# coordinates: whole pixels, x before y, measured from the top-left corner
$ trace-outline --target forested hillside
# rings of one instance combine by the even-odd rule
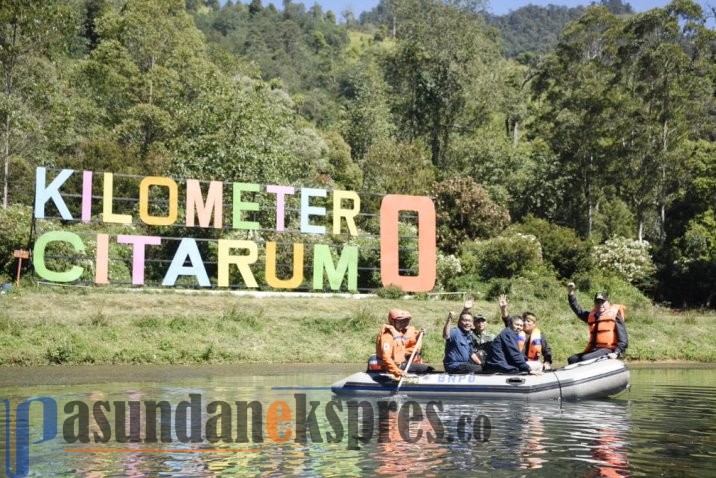
[[[679,306],[716,306],[716,33],[706,25],[706,13],[691,0],[675,0],[664,8],[634,15],[620,0],[581,9],[525,7],[504,18],[487,18],[479,0],[385,0],[359,20],[337,21],[336,13],[286,0],[279,7],[254,0],[249,4],[198,0],[6,0],[0,3],[0,158],[3,168],[3,208],[0,212],[0,274],[13,275],[12,251],[27,243],[36,166],[147,175],[347,189],[370,193],[430,194],[438,208],[439,290],[469,290],[476,281],[505,288],[514,277],[576,279],[586,286],[618,280],[631,283],[655,299]],[[363,286],[377,288],[381,285],[366,277]]]
[[[529,62],[532,58],[542,56],[553,51],[560,39],[563,29],[568,23],[576,20],[585,13],[585,7],[567,7],[554,5],[540,6],[530,4],[500,16],[486,14],[486,19],[488,24],[498,29],[503,42],[505,55],[511,58],[517,58],[522,62]],[[616,15],[629,15],[634,13],[629,3],[624,3],[620,0],[602,0],[594,3],[603,6]]]

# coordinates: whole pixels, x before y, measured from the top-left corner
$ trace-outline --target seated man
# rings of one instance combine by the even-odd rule
[[[542,366],[542,370],[550,370],[552,363],[552,352],[545,335],[536,325],[537,317],[532,313],[527,311],[522,314],[524,325],[523,330],[525,333],[525,344],[523,352],[528,362],[536,362],[538,366],[541,359],[544,362]]]
[[[492,342],[491,347],[486,360],[485,367],[486,371],[491,372],[512,373],[525,372],[539,375],[543,373],[540,366],[529,365],[518,346],[519,334],[523,328],[523,319],[517,315],[510,318],[510,327],[505,327]]]
[[[451,329],[451,322],[454,316],[453,312],[449,312],[443,331],[443,337],[445,340],[445,350],[443,362],[446,373],[458,374],[477,373],[481,371],[482,367],[472,345],[472,335],[473,319],[472,315],[466,312],[461,313],[457,327]]]
[[[580,320],[584,321],[589,326],[589,341],[584,352],[572,355],[568,359],[569,364],[596,358],[606,355],[613,359],[617,358],[624,354],[628,346],[628,336],[624,318],[624,307],[620,305],[611,305],[607,292],[600,292],[594,295],[594,308],[590,311],[582,309],[574,293],[575,284],[571,282],[567,284],[568,300],[570,307]]]
[[[478,359],[477,363],[484,366],[484,363],[492,343],[495,337],[491,332],[487,331],[487,320],[485,316],[479,314],[474,317],[473,329],[472,331],[473,349],[474,349]]]
[[[418,349],[408,371],[405,368],[417,344],[419,332],[410,324],[411,316],[409,312],[398,309],[392,309],[388,315],[389,323],[382,326],[376,340],[376,354],[383,371],[392,373],[397,379],[410,373],[424,373],[432,371],[432,367],[422,363],[420,357]]]
[[[536,327],[537,317],[532,312],[526,311],[521,315],[524,324],[522,332],[519,337],[518,345],[520,350],[528,361],[534,361],[539,362],[541,358],[544,361],[543,370],[550,370],[552,362],[552,352],[545,336],[540,329]],[[507,309],[508,304],[506,295],[502,294],[499,298],[499,304],[501,316],[507,327],[510,319]]]

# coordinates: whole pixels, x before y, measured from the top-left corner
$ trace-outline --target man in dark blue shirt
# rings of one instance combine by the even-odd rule
[[[505,327],[493,341],[487,357],[485,367],[486,371],[491,372],[512,373],[525,372],[538,375],[542,374],[541,370],[533,370],[527,362],[518,345],[519,333],[524,326],[522,317],[518,316],[512,316],[511,319],[510,327]]]
[[[449,313],[444,326],[443,333],[443,337],[445,340],[445,351],[443,363],[446,372],[456,374],[479,373],[482,369],[481,365],[478,365],[479,360],[473,348],[472,334],[473,318],[471,314],[463,311],[460,315],[457,327],[451,329],[451,322],[454,316],[453,312]]]

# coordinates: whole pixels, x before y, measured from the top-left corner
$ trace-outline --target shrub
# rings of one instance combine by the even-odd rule
[[[605,291],[609,294],[611,302],[615,303],[626,304],[631,308],[645,308],[651,305],[650,300],[643,295],[638,288],[628,282],[620,275],[613,271],[597,270],[590,273],[582,273],[575,276],[574,281],[578,290],[589,294],[588,299],[590,303],[594,293],[598,291]]]
[[[540,244],[534,236],[520,234],[516,234],[509,237],[500,237],[483,241],[475,241],[465,244],[461,250],[460,257],[465,273],[475,273],[484,279],[489,279],[497,277],[510,278],[537,267],[542,264],[542,256]]]
[[[0,282],[3,282],[4,276],[8,278],[14,276],[13,265],[16,270],[17,259],[13,257],[13,251],[19,249],[27,247],[29,241],[32,218],[32,208],[20,205],[11,205],[6,209],[0,209]]]
[[[441,249],[450,253],[457,251],[462,243],[467,240],[482,239],[493,237],[505,228],[510,222],[509,212],[491,199],[486,189],[469,177],[464,178],[455,178],[443,181],[434,185],[433,192],[437,214],[438,239]]]
[[[376,293],[379,297],[393,300],[402,298],[405,294],[403,290],[398,286],[394,285],[390,285],[383,288],[377,289]]]
[[[637,228],[636,220],[634,214],[629,210],[629,206],[621,200],[617,198],[601,202],[599,210],[594,213],[592,233],[592,237],[596,242],[600,242],[614,236],[625,237],[633,237],[633,233]]]
[[[455,287],[455,279],[461,274],[462,270],[461,261],[453,254],[445,255],[440,252],[438,254],[436,268],[437,266],[437,289],[442,291],[451,290],[457,290]]]
[[[536,236],[542,246],[543,259],[553,267],[559,277],[564,278],[570,278],[579,271],[588,271],[592,268],[591,244],[580,239],[573,229],[556,225],[542,219],[529,215],[521,223],[510,227],[508,230]]]
[[[614,272],[625,280],[643,289],[649,288],[652,284],[656,268],[649,253],[649,242],[629,239],[621,237],[615,237],[594,248],[594,255],[595,265],[601,269]]]
[[[683,235],[674,241],[668,252],[668,260],[663,261],[668,265],[661,270],[663,294],[678,305],[703,305],[707,307],[713,307],[716,301],[716,214],[710,209],[704,213],[696,216],[689,222]]]

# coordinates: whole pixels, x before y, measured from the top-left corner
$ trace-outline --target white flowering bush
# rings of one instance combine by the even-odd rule
[[[437,259],[437,288],[442,291],[450,289],[451,282],[462,273],[462,267],[460,259],[453,254],[445,255],[439,251]]]
[[[602,244],[594,247],[594,259],[596,267],[605,270],[614,272],[621,277],[632,284],[639,286],[645,286],[652,282],[656,268],[649,252],[650,246],[647,241],[641,241],[620,237],[615,237]]]

